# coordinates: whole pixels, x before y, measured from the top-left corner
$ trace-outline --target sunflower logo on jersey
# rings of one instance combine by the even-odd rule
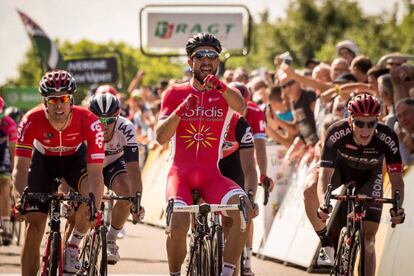
[[[205,148],[209,148],[213,147],[212,142],[213,141],[217,140],[217,138],[213,137],[212,138],[213,132],[210,131],[210,127],[206,127],[204,124],[200,126],[200,129],[196,129],[194,125],[190,123],[190,128],[184,130],[189,134],[187,135],[183,135],[179,137],[185,139],[186,146],[185,150],[194,146],[197,152],[199,151],[201,145]]]

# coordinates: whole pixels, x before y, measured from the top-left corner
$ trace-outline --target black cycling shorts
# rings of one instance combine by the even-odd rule
[[[364,194],[368,196],[377,197],[383,197],[383,173],[382,164],[377,166],[370,170],[358,170],[348,167],[344,164],[341,164],[335,171],[332,181],[333,189],[337,188],[342,184],[352,181],[356,181],[356,187],[355,194]],[[364,219],[367,221],[370,221],[378,223],[380,222],[383,206],[382,204],[374,203],[366,203],[365,208],[365,215]],[[347,203],[343,203],[345,204],[341,204],[341,212],[346,212]]]
[[[125,173],[127,172],[126,168],[126,164],[123,156],[121,156],[121,157],[105,167],[104,166],[103,173],[104,179],[104,183],[107,188],[112,189],[113,180],[118,174]]]
[[[87,174],[87,154],[86,145],[82,144],[75,154],[68,156],[47,156],[42,154],[38,151],[34,150],[28,176],[28,192],[45,193],[55,193],[57,190],[60,183],[55,180],[64,178],[70,187],[79,193],[79,186],[81,181]],[[37,212],[48,213],[50,202],[41,202],[37,200],[30,200],[26,206],[25,205],[26,212]]]

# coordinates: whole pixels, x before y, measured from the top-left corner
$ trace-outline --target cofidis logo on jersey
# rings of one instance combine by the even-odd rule
[[[219,121],[224,120],[223,116],[225,111],[221,108],[217,107],[206,108],[202,106],[198,106],[197,108],[188,110],[185,113],[185,115],[186,119],[193,120],[204,120],[208,121],[221,120]]]
[[[212,148],[213,146],[213,141],[219,140],[217,138],[213,137],[214,133],[212,132],[210,127],[207,127],[203,124],[201,124],[199,129],[197,129],[194,125],[190,123],[189,127],[185,131],[189,134],[187,135],[178,136],[181,138],[186,140],[184,141],[186,145],[185,149],[188,149],[194,147],[198,153],[200,147],[208,148]]]

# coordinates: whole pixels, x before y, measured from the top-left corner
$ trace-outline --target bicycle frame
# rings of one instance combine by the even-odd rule
[[[332,185],[329,184],[325,197],[325,208],[330,205],[330,200],[335,199],[340,201],[347,202],[347,217],[346,226],[341,231],[335,258],[334,265],[331,271],[331,275],[353,275],[354,266],[358,265],[359,275],[364,276],[365,274],[365,250],[363,224],[365,202],[372,202],[382,204],[392,204],[396,211],[400,208],[400,193],[397,189],[394,195],[394,199],[371,197],[360,194],[355,194],[355,182],[352,181],[344,184],[346,191],[345,195],[336,195],[332,194]],[[360,250],[359,263],[356,264],[354,258],[357,256],[353,256],[358,250],[358,245]]]
[[[70,201],[84,203],[88,203],[90,214],[90,220],[93,220],[94,209],[95,203],[93,194],[89,193],[89,198],[85,198],[79,195],[48,194],[42,193],[32,193],[24,191],[22,195],[21,202],[21,206],[19,212],[24,213],[24,207],[28,199],[37,199],[44,202],[50,201],[49,214],[49,223],[48,223],[50,231],[48,236],[44,253],[42,259],[41,272],[40,276],[59,275],[63,275],[63,269],[62,246],[62,241],[60,229],[60,219],[61,215],[60,208],[61,201]]]
[[[220,225],[220,220],[218,212],[223,211],[238,210],[240,213],[241,227],[241,231],[245,232],[248,220],[244,195],[239,197],[240,204],[208,204],[204,203],[200,205],[196,204],[188,206],[174,206],[174,199],[170,199],[166,211],[166,232],[170,233],[170,226],[172,218],[172,214],[179,212],[192,214],[196,216],[194,220],[195,226],[192,230],[190,249],[190,258],[187,267],[187,276],[195,272],[191,270],[195,267],[195,271],[196,275],[203,275],[201,276],[209,275],[214,264],[212,261],[215,257],[210,255],[212,254],[211,247],[211,243],[213,236],[211,231],[214,225]],[[209,273],[206,273],[201,267],[203,264],[202,254],[204,253],[209,265],[204,264]],[[212,220],[213,225],[209,225],[208,215],[213,213]],[[197,251],[200,251],[199,256],[197,256]],[[194,259],[196,259],[196,263],[194,265]]]

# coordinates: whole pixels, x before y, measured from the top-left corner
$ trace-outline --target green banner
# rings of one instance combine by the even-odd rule
[[[15,106],[23,110],[28,110],[32,108],[42,102],[42,98],[38,91],[38,87],[6,87],[1,90],[1,94],[5,102],[6,106]]]

